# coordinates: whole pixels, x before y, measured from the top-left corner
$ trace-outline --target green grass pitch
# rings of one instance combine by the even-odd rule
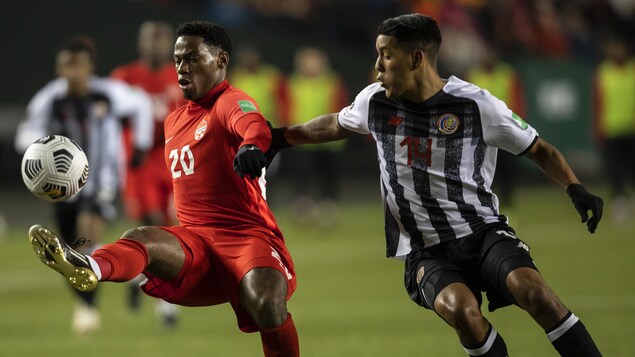
[[[293,224],[287,211],[275,209],[295,262],[298,278],[298,289],[288,305],[299,332],[302,355],[307,356],[465,356],[453,331],[432,312],[420,308],[410,301],[403,287],[403,263],[384,258],[383,218],[379,200],[374,195],[366,200],[344,204],[339,214],[339,222],[335,228],[327,230]],[[39,262],[32,253],[26,234],[28,225],[48,220],[39,216],[25,219],[30,223],[14,225],[0,245],[0,356],[218,356],[260,356],[260,335],[239,333],[231,308],[227,304],[208,308],[181,308],[179,327],[170,331],[161,327],[155,314],[153,300],[144,296],[142,310],[137,314],[130,314],[125,306],[126,290],[124,284],[108,283],[100,286],[102,330],[92,337],[76,337],[70,332],[71,293],[62,278]],[[518,192],[517,206],[510,215],[519,237],[530,245],[534,259],[551,286],[569,308],[584,321],[605,356],[635,356],[635,220],[619,225],[612,221],[608,209],[597,233],[593,236],[586,231],[565,193],[554,188],[526,188]],[[511,356],[556,356],[543,331],[519,308],[509,307],[486,315],[505,339]],[[124,221],[110,228],[110,242],[128,226]]]

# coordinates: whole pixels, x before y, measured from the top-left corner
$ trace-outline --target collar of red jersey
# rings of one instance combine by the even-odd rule
[[[214,103],[218,97],[229,85],[228,80],[224,80],[212,88],[211,88],[209,92],[199,99],[191,102],[196,104],[202,107],[211,107]]]

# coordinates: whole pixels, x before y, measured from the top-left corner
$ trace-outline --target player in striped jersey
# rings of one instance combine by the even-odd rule
[[[600,356],[597,347],[581,321],[564,306],[542,278],[529,254],[529,247],[517,238],[506,217],[499,212],[497,196],[490,190],[499,148],[529,158],[568,193],[590,232],[594,232],[601,217],[603,201],[585,190],[559,151],[538,136],[537,132],[496,98],[481,88],[452,76],[448,79],[441,79],[436,68],[437,54],[442,40],[438,25],[432,18],[419,14],[411,14],[385,20],[379,27],[376,41],[378,81],[362,90],[351,105],[337,113],[320,116],[304,124],[272,130],[273,141],[267,157],[286,146],[340,140],[355,133],[372,135],[377,143],[381,190],[385,212],[385,230],[388,256],[405,259],[405,285],[413,301],[435,312],[454,328],[466,352],[471,356],[507,356],[507,349],[502,337],[481,313],[482,291],[487,293],[490,311],[512,304],[520,306],[542,327],[558,352],[564,356]]]
[[[69,137],[85,150],[90,164],[90,176],[85,186],[79,194],[68,201],[56,203],[52,208],[56,224],[62,238],[70,244],[79,237],[91,237],[78,250],[87,255],[101,245],[108,222],[116,217],[115,201],[120,185],[120,177],[124,168],[121,146],[121,120],[127,117],[137,133],[132,139],[132,144],[140,153],[150,149],[151,141],[146,134],[152,129],[151,100],[143,91],[135,89],[120,81],[96,76],[97,50],[93,40],[87,37],[75,36],[66,41],[56,54],[56,71],[59,76],[39,90],[27,106],[27,118],[19,125],[15,138],[16,149],[23,153],[31,143],[45,135],[59,134]],[[97,292],[80,292],[75,305],[71,324],[74,334],[89,334],[97,331],[100,327]]]

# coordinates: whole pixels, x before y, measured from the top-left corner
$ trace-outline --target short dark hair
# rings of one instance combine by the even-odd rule
[[[75,36],[63,42],[59,49],[59,52],[66,51],[73,53],[85,52],[88,53],[90,59],[93,64],[96,64],[97,58],[97,51],[96,46],[93,40],[86,36]]]
[[[177,37],[186,36],[193,36],[202,37],[205,44],[209,45],[209,46],[218,48],[226,52],[231,56],[232,48],[231,40],[228,34],[224,28],[214,23],[206,21],[191,21],[182,23],[177,27],[176,34]]]
[[[384,20],[379,26],[377,31],[378,35],[384,35],[393,37],[400,42],[408,42],[415,46],[422,48],[425,53],[434,57],[437,55],[442,41],[442,37],[437,22],[432,17],[417,13],[412,13],[391,18]]]

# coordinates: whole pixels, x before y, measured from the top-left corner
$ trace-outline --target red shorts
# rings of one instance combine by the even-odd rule
[[[164,281],[144,272],[149,280],[141,287],[146,294],[176,304],[187,306],[209,306],[229,302],[236,313],[239,327],[243,332],[252,332],[260,330],[240,304],[238,294],[240,283],[244,275],[254,268],[269,267],[279,270],[287,279],[287,301],[296,289],[296,279],[292,260],[282,238],[265,228],[250,226],[240,230],[205,227],[187,227],[177,226],[163,228],[177,237],[186,255],[184,265],[177,278],[171,281]]]
[[[142,166],[134,169],[128,168],[126,180],[126,188],[124,194],[124,200],[126,211],[131,218],[138,219],[152,212],[162,212],[168,221],[172,219],[173,213],[168,211],[171,204],[172,190],[172,185],[170,173],[166,167],[162,148],[154,148],[148,153]]]

